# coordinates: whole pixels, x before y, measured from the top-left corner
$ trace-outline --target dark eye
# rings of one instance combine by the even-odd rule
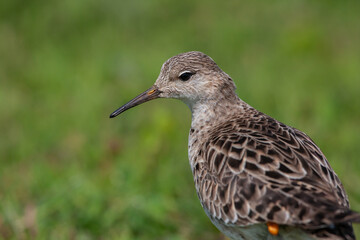
[[[187,71],[182,73],[181,73],[179,77],[182,81],[186,81],[190,79],[190,78],[194,73]]]

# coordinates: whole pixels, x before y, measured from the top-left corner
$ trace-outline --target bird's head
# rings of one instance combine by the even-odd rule
[[[142,103],[158,98],[172,98],[179,99],[186,103],[191,109],[193,105],[199,101],[215,100],[226,96],[227,95],[235,95],[235,85],[229,76],[218,67],[218,66],[210,57],[203,53],[197,51],[193,51],[176,55],[165,62],[162,67],[158,78],[153,86],[130,101],[112,113],[110,117],[114,117],[127,110]]]

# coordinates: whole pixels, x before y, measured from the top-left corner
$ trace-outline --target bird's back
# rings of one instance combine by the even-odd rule
[[[328,234],[332,240],[335,235],[342,235],[345,229],[348,237],[339,239],[353,239],[353,230],[350,221],[360,219],[359,215],[349,210],[348,198],[340,181],[320,150],[308,136],[302,132],[279,122],[268,116],[250,107],[247,107],[237,114],[232,113],[218,121],[212,127],[202,128],[192,128],[190,135],[190,146],[199,151],[189,151],[190,155],[196,188],[200,199],[206,212],[217,226],[222,224],[226,227],[236,228],[243,226],[273,222],[286,226],[296,226],[316,236],[322,236],[324,240]]]

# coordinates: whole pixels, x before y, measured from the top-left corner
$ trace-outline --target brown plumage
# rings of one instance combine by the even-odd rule
[[[349,209],[349,202],[343,186],[321,151],[307,135],[296,129],[288,126],[256,110],[240,99],[235,92],[235,86],[231,78],[217,66],[211,58],[200,52],[188,52],[173,57],[166,61],[154,86],[117,110],[110,117],[114,117],[130,108],[146,101],[160,97],[180,99],[188,105],[192,112],[192,122],[189,137],[189,159],[194,178],[196,190],[204,210],[214,224],[225,234],[234,239],[355,239],[351,223],[360,221],[360,215]],[[267,231],[266,222],[280,224],[279,235],[272,235]]]

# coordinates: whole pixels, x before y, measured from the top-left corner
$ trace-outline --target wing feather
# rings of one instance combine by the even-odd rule
[[[296,129],[287,126],[265,115],[261,116],[250,121],[232,120],[230,125],[212,127],[216,131],[210,132],[208,141],[204,144],[201,155],[202,161],[194,172],[195,178],[200,182],[198,191],[204,206],[214,218],[240,225],[248,225],[270,221],[282,224],[315,228],[336,224],[351,219],[356,219],[356,215],[350,210],[347,197],[341,183],[321,151],[307,135]]]

